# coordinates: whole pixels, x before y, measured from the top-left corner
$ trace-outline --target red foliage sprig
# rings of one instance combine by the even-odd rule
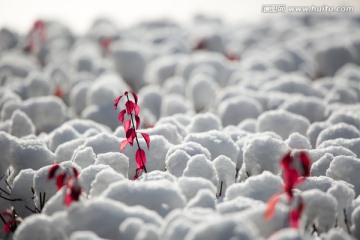
[[[137,166],[136,173],[134,177],[135,181],[142,172],[147,173],[146,165],[146,154],[144,150],[140,146],[138,138],[138,134],[140,133],[146,143],[148,150],[150,147],[150,136],[146,133],[142,132],[138,132],[139,127],[141,122],[139,115],[140,111],[140,108],[137,103],[138,101],[138,97],[135,93],[126,91],[122,95],[115,99],[114,104],[114,109],[117,109],[120,101],[124,96],[126,99],[123,109],[119,112],[118,116],[119,122],[123,125],[126,138],[120,144],[120,152],[123,152],[124,149],[129,143],[132,147],[135,139],[138,148],[135,154],[135,158]],[[131,95],[133,100],[130,100],[130,95]],[[127,117],[127,120],[124,118]]]
[[[25,48],[25,51],[27,51],[31,53],[36,53],[38,50],[39,52],[40,47],[45,44],[47,39],[46,32],[46,24],[44,21],[40,20],[36,20],[33,25],[29,33],[27,40],[27,44]]]
[[[298,158],[296,158],[289,152],[281,159],[281,166],[283,171],[284,187],[284,191],[290,204],[294,199],[293,190],[297,185],[305,181],[306,177],[310,176],[311,161],[308,155],[304,152],[299,152]],[[296,207],[292,209],[289,213],[289,222],[290,226],[294,228],[298,228],[299,224],[299,220],[301,216],[304,206],[303,200],[300,196]],[[278,194],[270,198],[267,204],[267,208],[264,215],[265,219],[271,219],[274,213],[276,205],[280,199],[280,195]],[[302,170],[300,173],[295,166],[296,160],[299,160]]]
[[[57,172],[59,172],[57,175],[55,180],[58,191],[62,188],[65,190],[64,201],[67,207],[71,205],[73,201],[79,201],[79,198],[82,192],[82,189],[79,183],[78,177],[79,173],[75,167],[71,167],[71,172],[69,173],[58,164],[56,163],[52,165],[52,166],[49,170],[48,175],[48,179],[50,180],[54,179]]]
[[[17,214],[14,208],[10,209],[12,210],[7,210],[3,211],[1,215],[2,215],[1,218],[4,222],[5,225],[3,230],[5,235],[7,235],[11,232],[15,232],[16,229],[18,225],[22,223],[23,220]],[[5,220],[6,218],[7,220],[7,221]]]

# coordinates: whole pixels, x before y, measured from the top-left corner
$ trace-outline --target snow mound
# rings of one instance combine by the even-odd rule
[[[125,180],[125,177],[111,168],[106,168],[101,170],[96,174],[95,178],[91,183],[91,188],[89,194],[91,196],[99,196],[107,189],[110,184],[121,180]]]
[[[12,115],[11,118],[10,134],[14,136],[19,138],[25,136],[35,134],[35,127],[30,118],[23,111],[19,110],[15,110]]]
[[[298,133],[292,133],[285,141],[285,142],[290,148],[295,149],[311,149],[312,147],[308,139],[304,136]]]
[[[251,176],[259,174],[265,171],[269,171],[277,175],[280,171],[280,162],[282,158],[289,150],[288,146],[282,141],[278,139],[268,136],[262,135],[252,137],[243,147],[243,163],[242,168],[248,173],[246,174]]]
[[[280,193],[282,191],[283,183],[280,177],[273,174],[267,171],[266,171],[261,174],[256,176],[252,176],[248,178],[245,182],[241,183],[237,183],[230,186],[227,190],[225,194],[225,202],[236,198],[240,196],[247,197],[265,202],[271,197],[276,194]]]
[[[82,148],[80,147],[75,150],[72,156],[71,161],[75,163],[81,167],[81,168],[85,168],[89,166],[94,164],[96,160],[96,156],[92,148],[93,147],[88,147]]]
[[[343,123],[339,123],[331,126],[321,131],[317,139],[316,144],[318,146],[323,142],[329,140],[341,138],[348,139],[360,138],[360,131],[355,127],[351,125]]]
[[[357,197],[360,193],[360,180],[357,175],[358,171],[360,171],[360,160],[357,158],[350,156],[336,156],[331,162],[329,167],[327,171],[326,172],[326,176],[330,177],[336,180],[342,180],[354,185],[354,189]]]
[[[122,153],[114,152],[107,152],[109,153],[98,154],[95,163],[95,165],[101,164],[110,166],[112,168],[117,172],[123,175],[124,176],[128,176],[129,160],[129,158],[123,154]]]
[[[204,147],[201,144],[194,142],[189,141],[182,144],[172,146],[168,151],[166,155],[166,159],[168,159],[175,151],[179,151],[179,150],[183,151],[190,156],[194,156],[200,154],[202,154],[206,156],[206,158],[211,159],[211,155],[208,149]]]
[[[288,138],[291,134],[297,132],[303,135],[305,135],[308,128],[309,128],[310,124],[309,120],[302,116],[282,110],[271,110],[273,111],[268,111],[261,114],[258,118],[256,128],[257,132],[261,132],[272,131],[280,135],[284,139]]]
[[[66,119],[66,106],[62,101],[55,97],[49,96],[41,97],[33,98],[26,100],[21,103],[9,102],[1,109],[1,119],[3,120],[10,119],[12,114],[15,110],[19,109],[26,113],[33,123],[36,129],[36,133],[46,132],[50,132],[64,123]]]
[[[147,208],[156,212],[161,216],[166,216],[170,212],[175,209],[182,208],[185,206],[185,198],[182,194],[180,190],[175,184],[171,184],[167,181],[160,181],[152,182],[154,181],[144,182],[129,182],[122,181],[112,184],[103,192],[102,196],[121,202],[129,206],[141,205]]]
[[[190,134],[185,138],[185,142],[197,142],[210,151],[212,159],[214,159],[220,155],[224,155],[228,157],[234,161],[235,163],[239,151],[238,147],[226,133],[217,130],[213,130],[205,133],[194,133]]]
[[[301,196],[304,202],[305,207],[302,216],[301,220],[301,224],[309,230],[314,223],[320,233],[325,232],[329,230],[335,225],[337,216],[337,210],[338,204],[335,198],[329,194],[328,194],[316,189],[303,192]]]
[[[182,177],[178,179],[177,183],[182,192],[186,198],[188,200],[189,200],[196,196],[197,192],[198,192],[202,189],[206,189],[210,190],[213,194],[215,197],[216,193],[216,188],[214,184],[209,180],[204,178],[190,177]]]
[[[215,240],[222,239],[226,240],[235,239],[240,239],[247,240],[256,239],[259,237],[257,232],[254,230],[252,225],[244,221],[233,219],[226,219],[222,220],[218,219],[214,219],[205,222],[194,227],[186,236],[185,240],[199,240],[204,239]]]
[[[246,119],[255,119],[261,114],[263,110],[261,105],[259,102],[252,98],[237,97],[233,97],[224,101],[220,104],[218,109],[219,113],[223,126],[233,125],[237,125]]]
[[[215,171],[214,165],[211,161],[207,159],[205,155],[196,155],[189,158],[186,168],[184,169],[183,176],[188,177],[201,177],[209,180],[216,186],[217,186],[219,180],[216,174],[216,169]]]
[[[220,130],[222,125],[221,124],[220,119],[215,115],[213,113],[207,112],[208,113],[203,113],[197,114],[192,118],[190,123],[188,126],[187,131],[190,133],[207,132],[213,130]]]
[[[185,169],[190,158],[190,154],[189,156],[185,151],[181,150],[175,150],[166,160],[166,167],[167,171],[176,177],[180,177],[182,176]]]

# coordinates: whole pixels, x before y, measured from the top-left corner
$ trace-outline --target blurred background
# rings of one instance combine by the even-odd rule
[[[100,17],[106,17],[112,20],[120,26],[128,26],[143,20],[158,18],[169,18],[181,22],[188,22],[195,14],[208,14],[219,17],[228,23],[235,23],[239,21],[255,21],[270,16],[274,17],[282,14],[261,13],[262,4],[310,5],[349,6],[354,6],[357,13],[360,13],[360,0],[354,0],[264,0],[247,1],[235,0],[140,0],[132,0],[130,1],[118,0],[32,0],[0,0],[0,27],[7,27],[18,30],[20,32],[26,32],[31,26],[34,21],[39,18],[55,20],[59,20],[67,25],[77,33],[85,33],[91,25],[93,19]]]

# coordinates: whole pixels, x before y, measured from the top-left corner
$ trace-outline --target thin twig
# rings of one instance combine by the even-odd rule
[[[317,228],[315,224],[313,224],[312,227],[313,229],[312,234],[314,234],[316,232],[319,237],[319,233]]]
[[[5,190],[1,188],[0,187],[0,191],[1,191],[6,194],[9,195],[11,194],[9,193]]]
[[[235,183],[238,177],[239,171],[239,170],[240,169],[236,168],[235,181]]]
[[[218,192],[217,198],[221,197],[222,193],[222,191],[223,181],[221,181],[219,193]]]
[[[4,222],[2,223],[6,224],[6,222],[2,215],[0,213],[0,219]]]
[[[4,179],[5,182],[10,190],[12,189],[12,188],[6,179]]]
[[[31,212],[33,213],[37,213],[36,210],[31,209],[31,208],[26,205],[25,204],[25,208]]]
[[[351,236],[351,231],[349,225],[349,223],[347,217],[346,209],[344,207],[343,211],[344,215],[344,221],[348,232]]]
[[[4,199],[5,200],[13,202],[18,201],[24,201],[21,199],[13,199],[5,197],[1,195],[0,194],[0,198]]]

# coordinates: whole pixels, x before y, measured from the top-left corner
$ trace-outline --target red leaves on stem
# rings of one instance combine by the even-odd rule
[[[140,111],[140,107],[138,105],[138,96],[133,92],[125,91],[122,95],[115,99],[114,104],[114,108],[117,109],[120,101],[125,95],[126,101],[123,108],[118,115],[119,122],[123,125],[126,139],[122,140],[120,144],[120,152],[122,152],[129,143],[132,147],[135,139],[138,148],[135,154],[135,160],[137,164],[136,175],[135,173],[134,180],[137,179],[140,174],[144,171],[145,173],[147,172],[145,164],[146,164],[146,155],[145,151],[141,148],[139,143],[137,134],[138,134],[137,130],[139,129],[141,122],[139,115]],[[148,134],[140,132],[145,141],[148,148],[150,148],[150,138]],[[131,95],[133,100],[129,100]],[[125,113],[127,119],[125,121]]]
[[[2,212],[2,216],[4,216],[3,220],[7,218],[8,219],[5,224],[3,230],[5,235],[9,233],[10,231],[13,232],[15,231],[18,225],[22,223],[22,219],[18,216],[14,208],[10,209],[12,210],[6,210]]]
[[[60,165],[56,163],[51,167],[50,168],[48,174],[48,179],[51,180],[55,177],[57,171],[60,170],[63,172],[58,173],[56,177],[56,185],[59,191],[62,187],[64,190],[65,194],[64,199],[64,203],[68,206],[70,206],[73,201],[78,201],[82,191],[82,189],[79,183],[78,179],[79,173],[77,169],[73,167],[71,167],[72,172],[68,173],[66,170],[59,166]]]
[[[301,151],[296,159],[289,151],[282,159],[281,162],[281,166],[283,170],[284,187],[284,191],[288,197],[288,201],[291,203],[294,199],[293,190],[297,185],[305,181],[306,177],[310,176],[311,160],[305,152]],[[303,211],[304,204],[300,196],[300,201],[295,209],[291,209],[289,219],[289,223],[291,227],[295,228],[299,228],[299,220]],[[264,216],[267,220],[271,219],[274,213],[275,207],[279,200],[280,195],[276,195],[269,199],[267,204],[267,208],[265,212]],[[299,160],[302,170],[303,171],[299,172],[294,165],[296,160]]]

